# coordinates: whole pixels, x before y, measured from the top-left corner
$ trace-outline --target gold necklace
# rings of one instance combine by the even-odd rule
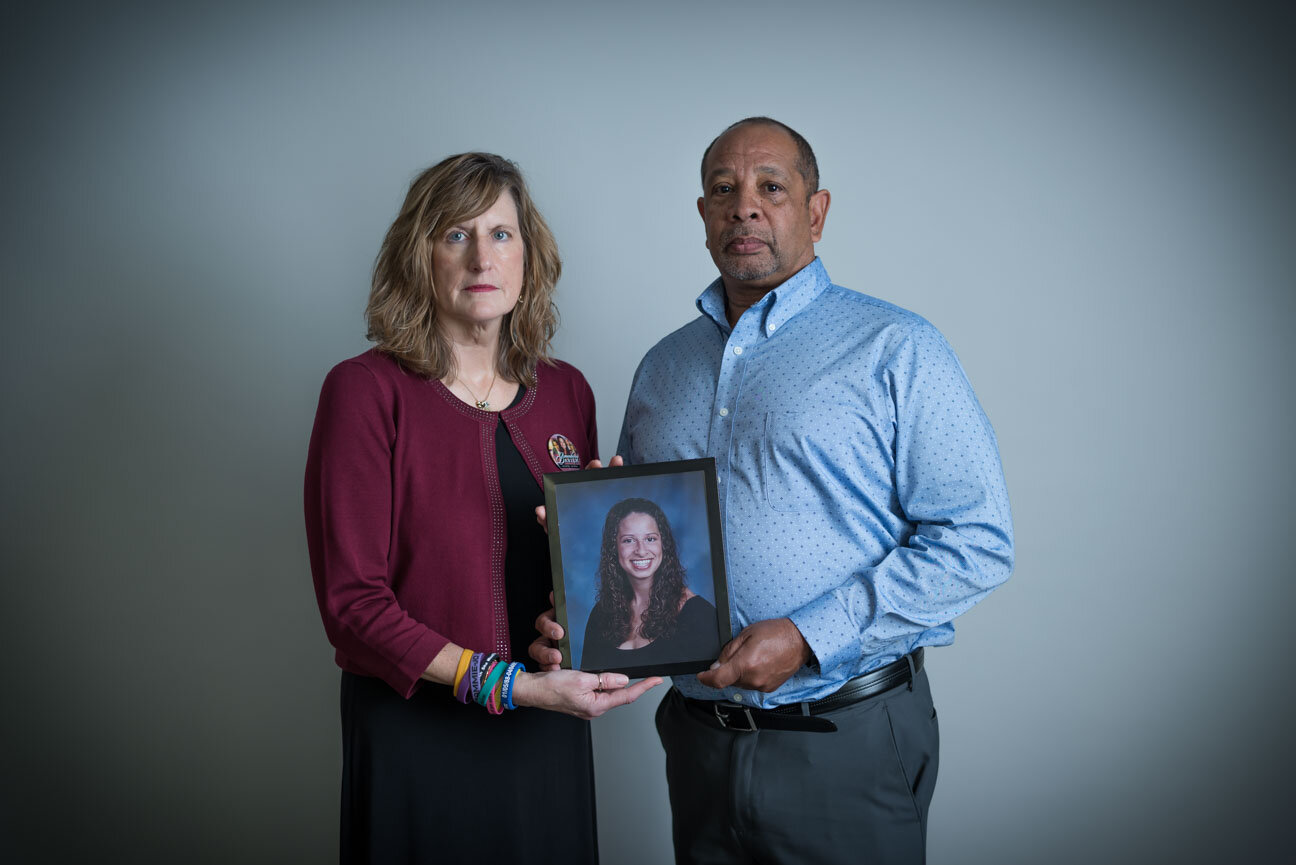
[[[489,408],[490,404],[487,399],[478,399],[475,394],[464,379],[460,378],[456,375],[456,379],[468,390],[477,408],[484,410]],[[493,374],[490,385],[489,384],[486,396],[489,397],[497,378],[498,372],[498,368],[496,367]]]

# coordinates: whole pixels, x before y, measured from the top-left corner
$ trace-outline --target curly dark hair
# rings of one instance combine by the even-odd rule
[[[639,633],[644,638],[654,640],[668,636],[675,630],[680,603],[686,591],[686,572],[679,559],[676,541],[668,519],[660,507],[650,500],[635,497],[622,500],[610,509],[605,520],[598,571],[598,588],[595,606],[606,610],[604,636],[617,645],[633,636],[630,631],[633,592],[629,578],[620,567],[617,546],[617,534],[621,521],[634,512],[650,516],[656,521],[662,540],[662,560],[654,576],[649,606],[641,618]]]

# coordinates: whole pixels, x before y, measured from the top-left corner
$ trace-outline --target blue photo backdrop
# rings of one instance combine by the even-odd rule
[[[608,512],[615,504],[626,498],[641,497],[656,502],[666,515],[674,534],[689,588],[712,604],[716,602],[712,567],[710,531],[707,518],[705,475],[700,471],[673,474],[652,475],[557,485],[555,489],[572,665],[579,669],[586,624],[597,595],[597,572],[604,523]]]

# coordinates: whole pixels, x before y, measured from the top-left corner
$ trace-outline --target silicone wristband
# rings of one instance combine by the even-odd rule
[[[485,706],[495,686],[503,675],[506,668],[504,664],[500,662],[495,662],[491,668],[482,684],[481,690],[477,698],[477,702],[481,705]]]
[[[452,691],[458,696],[461,683],[467,673],[473,654],[470,649],[464,649],[461,653],[452,687]]]
[[[471,679],[470,698],[475,702],[480,702],[479,698],[483,683],[484,676],[498,657],[495,653],[475,653],[469,673]]]
[[[454,694],[455,698],[460,702],[466,704],[469,698],[471,683],[471,677],[466,673],[462,678],[457,687]]]
[[[508,710],[513,710],[517,708],[512,701],[512,695],[514,686],[520,673],[524,671],[522,663],[514,662],[506,675],[506,684],[504,688],[504,707]]]

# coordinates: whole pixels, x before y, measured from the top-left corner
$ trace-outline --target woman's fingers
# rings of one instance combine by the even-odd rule
[[[623,674],[613,673],[599,673],[599,689],[604,691],[624,688],[630,681],[628,677]]]
[[[652,688],[663,683],[663,679],[659,677],[651,677],[638,682],[620,692],[628,695],[628,702],[632,702],[637,699]]]
[[[524,704],[559,711],[589,720],[599,716],[611,709],[633,702],[648,690],[663,682],[662,677],[651,677],[632,684],[627,676],[617,673],[596,674],[572,670],[529,674],[519,681],[520,693],[515,693],[515,700],[520,696]]]
[[[664,681],[659,677],[648,678],[627,687],[628,678],[619,674],[603,674],[603,681],[605,689],[591,694],[592,703],[588,710],[588,718],[597,717],[611,709],[634,702],[648,690]],[[616,685],[611,684],[613,677],[620,682]]]

